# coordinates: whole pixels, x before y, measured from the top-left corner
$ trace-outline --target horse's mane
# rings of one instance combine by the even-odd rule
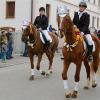
[[[65,16],[63,22],[64,20],[64,24],[63,24],[65,28],[66,26],[66,32],[67,30],[66,34],[67,32],[71,34],[72,32],[73,34],[73,25],[74,27],[73,21],[72,21],[70,16],[68,15]]]

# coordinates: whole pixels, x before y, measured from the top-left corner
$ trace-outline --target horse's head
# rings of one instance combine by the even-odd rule
[[[35,41],[36,37],[37,32],[36,34],[37,28],[33,25],[31,24],[33,23],[29,23],[29,25],[23,30],[22,39],[23,42],[27,43],[28,41],[32,43]]]
[[[70,33],[72,33],[73,27],[73,23],[69,15],[67,15],[63,17],[59,16],[58,17],[58,26],[60,33],[61,37],[62,37],[67,34]]]

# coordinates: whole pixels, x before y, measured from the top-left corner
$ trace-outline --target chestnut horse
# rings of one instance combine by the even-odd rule
[[[58,37],[53,33],[49,33],[52,39],[52,44],[51,42],[50,50],[46,48],[48,47],[45,46],[45,44],[43,44],[40,38],[40,33],[38,29],[33,25],[30,23],[28,27],[27,25],[27,28],[23,30],[22,39],[23,42],[27,42],[28,43],[28,47],[29,55],[31,66],[32,73],[31,74],[30,80],[34,80],[35,73],[34,72],[34,55],[37,55],[38,59],[37,65],[36,68],[42,75],[48,74],[49,75],[52,71],[52,66],[54,55],[58,45]],[[49,67],[47,73],[44,72],[46,71],[41,71],[40,68],[40,64],[42,57],[42,56],[45,52],[47,57],[48,57],[49,61]]]
[[[73,97],[71,98],[76,98],[78,93],[79,84],[80,78],[80,72],[82,64],[82,60],[83,61],[86,69],[87,75],[87,86],[86,84],[85,89],[88,89],[90,85],[90,79],[92,79],[92,86],[93,88],[97,86],[96,79],[95,75],[98,70],[99,64],[100,57],[99,59],[100,47],[100,41],[96,38],[98,37],[92,36],[92,37],[94,41],[95,45],[95,51],[93,53],[93,60],[90,65],[85,54],[85,50],[86,52],[84,45],[81,35],[79,35],[79,39],[78,40],[74,37],[76,36],[74,31],[75,29],[75,28],[71,19],[69,15],[64,16],[66,17],[62,17],[58,16],[58,25],[60,32],[61,37],[63,37],[64,36],[66,41],[65,42],[62,50],[64,58],[63,68],[62,77],[64,84],[64,88],[66,92],[65,93],[66,98]],[[75,86],[73,92],[69,91],[68,83],[68,79],[67,72],[68,74],[69,65],[72,63],[74,63],[76,66],[75,80]],[[92,69],[92,75],[91,77],[90,73]]]

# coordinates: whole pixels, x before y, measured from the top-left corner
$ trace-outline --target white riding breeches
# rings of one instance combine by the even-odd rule
[[[42,34],[44,34],[47,40],[50,41],[51,44],[52,40],[52,39],[47,30],[42,30]]]
[[[94,42],[90,34],[89,34],[85,35],[85,36],[88,43],[88,45],[93,45],[94,43]]]

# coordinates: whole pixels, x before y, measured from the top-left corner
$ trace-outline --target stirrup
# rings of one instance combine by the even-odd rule
[[[89,55],[87,59],[88,59],[89,62],[93,61],[93,56],[91,55]]]

